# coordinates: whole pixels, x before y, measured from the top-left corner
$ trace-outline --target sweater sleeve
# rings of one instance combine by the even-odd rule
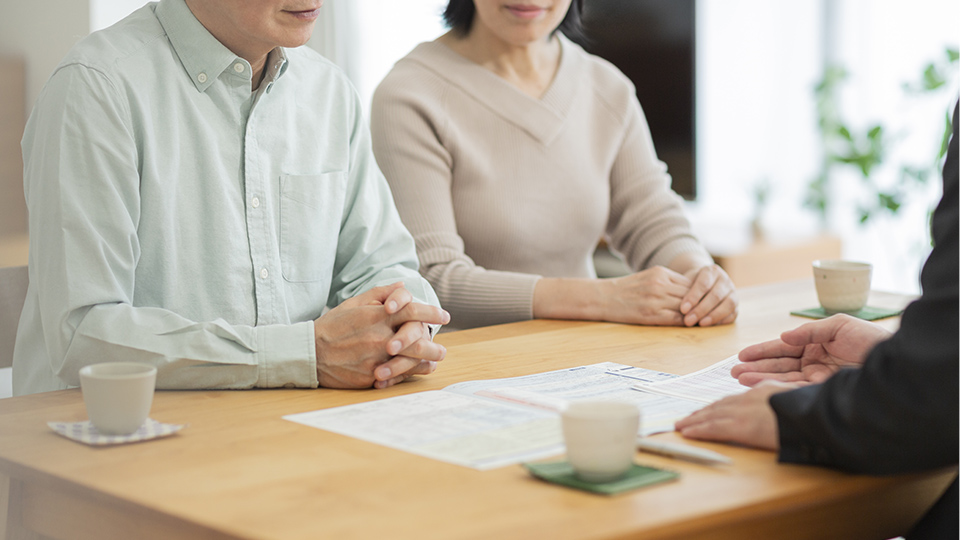
[[[840,371],[824,383],[773,396],[770,402],[777,415],[780,435],[780,461],[833,466],[857,472],[880,474],[902,473],[956,464],[958,453],[958,381],[960,377],[957,330],[960,325],[958,294],[958,206],[957,115],[954,111],[954,135],[945,167],[943,197],[933,217],[934,248],[920,275],[924,294],[904,311],[899,331],[872,350],[861,368]]]
[[[402,62],[383,81],[374,95],[371,113],[373,148],[378,164],[389,183],[402,220],[414,237],[421,271],[436,291],[442,305],[451,315],[450,328],[466,328],[532,319],[533,313],[533,293],[539,275],[490,270],[480,267],[465,253],[464,242],[458,232],[451,191],[453,179],[454,158],[445,143],[446,133],[444,106],[445,83],[421,71],[405,70]]]
[[[611,107],[621,110],[620,117],[625,116],[625,129],[623,141],[611,170],[611,207],[607,230],[612,247],[623,254],[631,268],[638,270],[658,265],[666,266],[677,256],[687,253],[693,254],[708,264],[713,260],[691,231],[689,222],[684,215],[680,197],[670,188],[670,176],[664,163],[658,159],[647,123],[639,103],[634,96],[632,84],[624,82],[629,91]]]

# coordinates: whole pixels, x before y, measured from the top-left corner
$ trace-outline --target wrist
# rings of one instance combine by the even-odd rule
[[[534,292],[533,312],[534,318],[541,318],[579,320],[603,320],[606,312],[605,299],[610,296],[606,291],[611,288],[610,280],[602,279],[554,278],[541,278],[537,283]]]
[[[714,264],[714,261],[694,253],[683,253],[670,261],[667,267],[682,275],[686,275],[693,271],[698,270],[704,267]]]
[[[321,378],[321,368],[323,357],[324,346],[325,342],[323,336],[324,336],[319,318],[314,321],[314,338],[315,360],[315,366],[317,375],[318,385]]]

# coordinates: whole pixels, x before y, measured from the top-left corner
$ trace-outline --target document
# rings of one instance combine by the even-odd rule
[[[638,433],[644,436],[673,429],[675,421],[704,406],[703,400],[681,395],[675,388],[672,393],[658,392],[659,385],[684,378],[675,375],[609,362],[519,377],[457,383],[441,390],[423,392],[357,404],[284,416],[284,419],[450,463],[483,470],[554,456],[564,452],[559,412],[572,400],[618,400],[636,404],[641,410],[641,427]]]
[[[681,397],[707,404],[712,403],[728,396],[746,392],[749,388],[742,385],[731,375],[731,369],[740,362],[736,354],[722,361],[696,372],[686,375],[659,381],[640,381],[634,386],[637,390],[653,392],[665,395]]]

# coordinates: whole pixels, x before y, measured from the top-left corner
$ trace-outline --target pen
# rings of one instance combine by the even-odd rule
[[[638,437],[636,441],[638,450],[645,452],[666,456],[678,459],[707,464],[727,464],[732,463],[732,459],[724,455],[712,451],[678,443],[656,441],[643,437]]]

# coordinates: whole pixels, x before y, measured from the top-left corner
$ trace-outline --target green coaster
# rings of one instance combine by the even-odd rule
[[[879,308],[867,306],[855,313],[849,313],[847,314],[868,321],[872,321],[889,317],[896,316],[902,313],[903,309],[897,309]],[[825,318],[833,315],[827,313],[823,308],[818,306],[818,307],[806,309],[798,311],[790,311],[791,315],[819,319]]]
[[[556,461],[552,462],[530,463],[522,464],[533,476],[549,482],[601,494],[611,495],[663,482],[674,480],[679,477],[679,473],[672,471],[634,464],[624,477],[610,482],[587,482],[576,477],[572,466],[567,461]]]

